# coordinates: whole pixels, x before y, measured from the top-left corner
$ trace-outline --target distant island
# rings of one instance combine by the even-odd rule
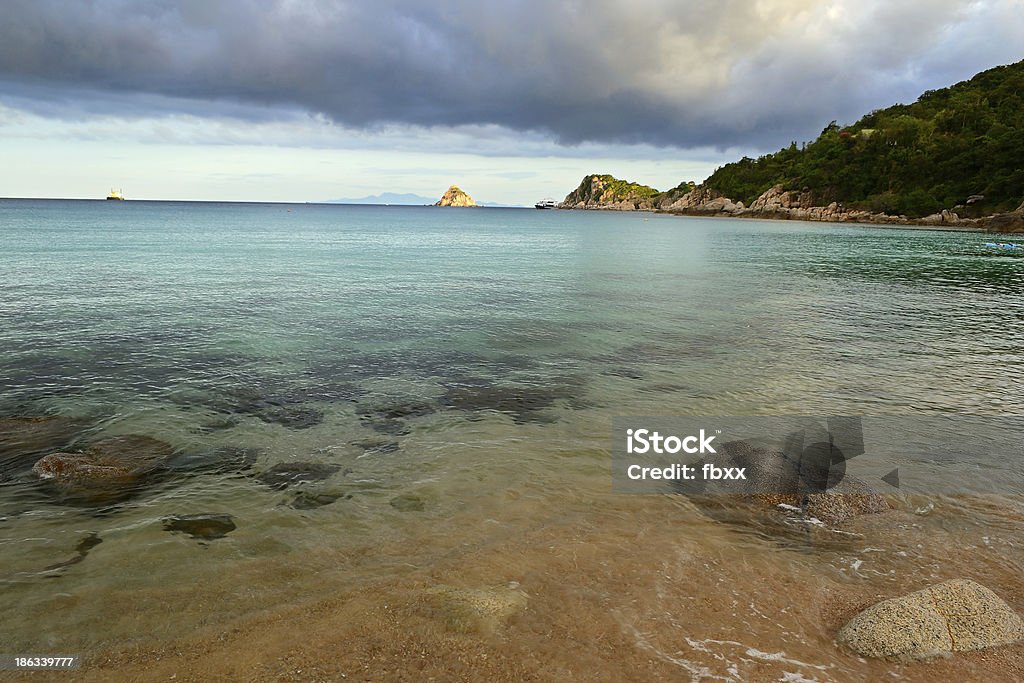
[[[343,198],[327,200],[322,203],[333,204],[376,205],[409,206],[430,206],[436,204],[435,200],[429,197],[412,193],[381,192],[383,193],[356,198]],[[520,205],[492,202],[476,201],[474,206],[504,208],[519,208]]]
[[[430,198],[412,193],[402,193],[384,192],[376,195],[370,195],[359,198],[346,198],[331,200],[325,203],[358,204],[387,205],[416,205],[423,206],[432,204],[434,200]]]
[[[448,207],[476,207],[477,205],[471,197],[455,185],[452,185],[434,205]]]
[[[796,144],[756,159],[745,158],[717,169],[701,186],[687,181],[665,192],[603,174],[589,174],[561,204],[561,208],[663,211],[682,214],[744,216],[825,221],[846,221],[906,225],[932,225],[1007,232],[1024,232],[1024,81],[1024,61],[983,71],[970,79],[947,88],[925,92],[915,103],[874,111],[847,127],[830,122],[815,141],[800,146]]]

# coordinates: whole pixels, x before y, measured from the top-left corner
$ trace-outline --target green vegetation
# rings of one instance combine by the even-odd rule
[[[605,203],[618,202],[626,200],[633,201],[651,199],[659,195],[658,190],[648,186],[618,179],[608,174],[592,174],[585,177],[577,189],[566,198],[573,203],[590,201]]]
[[[831,122],[816,140],[799,148],[795,143],[778,152],[755,159],[746,158],[719,168],[704,185],[732,199],[750,203],[771,186],[781,184],[788,190],[810,190],[817,206],[836,201],[848,207],[917,217],[955,206],[961,215],[980,215],[1016,209],[1024,196],[1024,61],[988,70],[954,86],[924,93],[915,103],[874,111],[847,128]]]

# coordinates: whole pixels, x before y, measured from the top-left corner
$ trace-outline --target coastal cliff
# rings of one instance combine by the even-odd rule
[[[962,217],[954,211],[944,210],[923,217],[909,217],[903,214],[893,215],[845,206],[836,201],[822,206],[815,203],[814,195],[809,189],[788,191],[782,183],[770,187],[747,206],[743,201],[724,196],[706,185],[684,184],[665,193],[617,179],[611,179],[620,187],[633,186],[646,188],[650,193],[606,197],[605,192],[594,192],[592,188],[600,189],[607,181],[594,182],[606,176],[586,176],[578,189],[569,194],[559,207],[565,209],[649,211],[686,215],[763,218],[834,222],[849,222],[900,225],[953,226],[964,229],[990,230],[996,232],[1024,232],[1024,204],[1015,211],[976,218]],[[588,192],[580,192],[585,185]]]
[[[713,215],[835,222],[854,222],[899,225],[920,225],[953,226],[981,229],[981,219],[963,218],[953,211],[944,210],[922,217],[909,217],[903,214],[893,215],[845,206],[837,201],[824,205],[816,203],[814,195],[809,189],[797,190],[788,190],[781,184],[776,184],[760,195],[747,207],[742,200],[736,201],[704,186],[699,186],[690,192],[677,197],[670,196],[663,199],[657,207],[660,211],[688,215]]]
[[[476,207],[477,205],[471,197],[455,185],[451,185],[448,189],[434,206],[457,207]]]

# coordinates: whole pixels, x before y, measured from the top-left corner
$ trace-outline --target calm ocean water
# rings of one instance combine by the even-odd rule
[[[471,520],[487,520],[509,532],[609,489],[610,420],[616,415],[886,415],[1024,415],[1024,259],[990,256],[978,234],[745,220],[739,221],[619,213],[305,205],[0,200],[0,417],[58,415],[76,420],[72,447],[117,435],[146,435],[174,449],[169,473],[128,499],[106,507],[55,500],[17,467],[0,477],[1,608],[26,618],[0,627],[9,651],[93,650],[146,638],[173,638],[207,623],[306,596],[311,583],[352,586],[362,579],[429,565],[490,534]],[[229,513],[238,527],[224,538],[201,542],[162,527],[168,514]],[[93,535],[103,541],[57,577],[43,569],[77,556],[77,544]],[[1021,493],[1016,463],[1001,463],[1008,493]],[[170,620],[158,607],[170,601],[192,605]],[[531,501],[517,513],[501,512],[507,500]],[[224,590],[224,575],[237,576],[238,590]]]

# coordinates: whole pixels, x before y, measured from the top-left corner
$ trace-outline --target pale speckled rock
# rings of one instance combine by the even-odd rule
[[[704,459],[722,467],[744,467],[748,479],[741,483],[728,482],[707,487],[707,493],[727,494],[723,500],[731,498],[753,502],[771,509],[793,511],[810,520],[816,520],[828,527],[836,527],[859,515],[883,512],[891,509],[887,499],[858,478],[848,474],[838,481],[832,481],[825,492],[806,492],[800,479],[798,463],[779,450],[764,448],[742,441],[721,443],[718,454]]]
[[[837,639],[840,644],[861,655],[869,657],[900,657],[918,659],[954,652],[980,649],[1013,643],[1024,638],[1024,622],[1006,603],[990,590],[971,580],[962,579],[948,581],[907,595],[883,601],[861,612],[840,630]]]
[[[805,515],[819,520],[827,526],[834,527],[860,515],[884,512],[892,509],[885,497],[875,491],[862,481],[852,476],[846,476],[839,483],[823,493],[808,494],[805,509]]]
[[[443,585],[428,589],[427,594],[428,603],[449,628],[461,632],[483,631],[492,632],[501,626],[511,617],[527,607],[528,598],[525,593],[513,587],[465,588]]]
[[[97,503],[116,500],[129,494],[150,475],[166,463],[175,452],[170,445],[150,437],[138,435],[126,435],[109,438],[92,444],[86,451],[79,453],[58,452],[49,454],[38,460],[32,467],[33,472],[63,498]]]

